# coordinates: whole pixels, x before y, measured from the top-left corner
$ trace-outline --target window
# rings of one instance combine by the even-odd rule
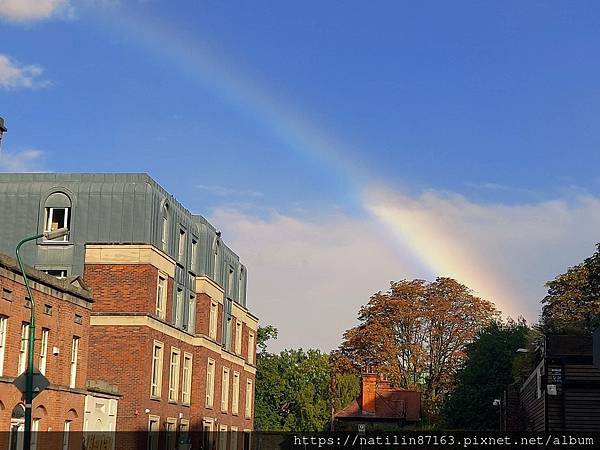
[[[44,227],[44,231],[52,231],[61,228],[70,228],[71,214],[71,201],[69,197],[63,193],[59,192],[54,192],[46,200],[45,204]],[[64,237],[52,240],[53,241],[68,241],[70,236],[66,235]]]
[[[71,425],[71,421],[69,420],[64,422],[63,443],[63,450],[68,450],[69,448],[69,438]]]
[[[176,437],[177,419],[173,418],[167,418],[166,425],[166,450],[175,450],[176,446]]]
[[[47,275],[53,276],[59,279],[63,279],[67,277],[67,270],[65,269],[49,269],[47,270],[43,270]]]
[[[182,229],[180,229],[179,234],[178,258],[178,260],[181,262],[185,261],[186,239],[186,232]]]
[[[183,301],[184,303],[183,294],[183,289],[178,287],[176,295],[175,316],[175,325],[176,327],[180,327],[182,323],[183,307]]]
[[[231,299],[232,297],[233,299],[234,287],[234,280],[235,280],[234,276],[235,272],[233,267],[229,266],[228,274],[227,287],[227,297]]]
[[[244,299],[243,287],[244,279],[244,269],[242,266],[240,269],[240,274],[238,282],[238,301],[241,305],[245,304]]]
[[[27,364],[27,355],[29,339],[29,323],[22,323],[21,334],[21,339],[19,356],[18,361],[18,375],[25,371]]]
[[[172,348],[171,351],[170,361],[169,376],[169,387],[168,400],[172,402],[176,402],[178,398],[179,386],[180,360],[180,352],[177,348]]]
[[[236,320],[235,343],[235,353],[239,355],[240,353],[241,355],[242,343],[242,323],[240,320]]]
[[[226,449],[227,447],[227,440],[228,436],[227,429],[228,431],[227,425],[220,425],[219,428],[219,444],[218,448],[221,449]]]
[[[220,243],[217,239],[213,256],[213,280],[217,282],[218,282],[218,278],[220,274],[219,271],[219,259],[220,247]]]
[[[47,304],[45,304],[43,308],[43,313],[47,315],[52,315],[52,306]]]
[[[152,370],[151,375],[151,397],[160,398],[161,394],[162,376],[163,354],[163,350],[164,346],[162,342],[154,341],[153,350]]]
[[[222,372],[221,395],[221,412],[228,412],[229,396],[229,369],[223,366]]]
[[[253,333],[249,333],[248,346],[248,354],[247,359],[249,364],[254,364],[254,354],[255,350],[254,345],[254,335]]]
[[[48,344],[49,334],[49,329],[45,328],[42,328],[42,332],[40,352],[39,365],[39,371],[44,375],[46,371],[47,357]]]
[[[205,406],[208,408],[212,408],[214,403],[214,387],[215,365],[215,361],[209,358],[208,360],[207,367],[206,392],[206,401]]]
[[[192,238],[191,247],[191,265],[192,271],[196,272],[197,264],[197,241],[193,239]]]
[[[209,337],[214,340],[216,340],[217,336],[217,322],[218,306],[216,302],[211,302],[210,312],[209,325]]]
[[[168,205],[163,206],[162,228],[161,239],[162,247],[163,251],[168,252],[168,244],[169,222],[169,210]]]
[[[40,418],[36,418],[32,420],[31,432],[32,430],[31,438],[30,447],[32,450],[36,450],[37,449],[38,441],[38,434],[39,430]]]
[[[12,290],[11,290],[7,288],[3,288],[2,293],[2,298],[5,300],[12,301]]]
[[[189,299],[188,310],[188,324],[187,328],[188,332],[194,334],[195,330],[196,308],[196,298],[194,294],[191,294]]]
[[[4,316],[0,316],[0,376],[4,375],[3,374],[4,361],[6,346],[6,342],[7,328],[8,318]]]
[[[70,378],[69,387],[74,388],[76,384],[77,364],[78,355],[79,341],[79,337],[74,336],[72,340],[71,356],[70,369]]]
[[[235,371],[233,373],[232,402],[232,414],[236,416],[239,412],[239,405],[240,383],[240,376],[239,372]]]
[[[83,317],[81,315],[77,314],[75,314],[74,321],[77,324],[82,324],[83,322]]]
[[[183,405],[190,405],[191,395],[192,369],[192,355],[188,353],[184,353],[183,367],[182,388],[182,397],[181,401]]]
[[[167,277],[159,275],[158,277],[157,286],[156,309],[156,315],[161,319],[165,319],[166,306],[167,292]]]
[[[157,450],[159,441],[160,422],[160,418],[158,416],[150,415],[148,425],[148,450]]]
[[[231,448],[235,450],[237,450],[239,446],[238,441],[238,428],[234,426],[230,426],[231,436]]]
[[[253,384],[252,380],[248,379],[247,381],[246,388],[246,396],[245,413],[245,417],[247,418],[251,418],[252,414],[252,406],[253,388]]]

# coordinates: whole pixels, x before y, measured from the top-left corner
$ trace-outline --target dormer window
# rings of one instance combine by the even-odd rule
[[[55,192],[46,199],[45,206],[45,212],[44,231],[51,231],[63,228],[70,228],[71,216],[71,200],[66,194],[59,192]],[[53,241],[69,241],[69,234],[61,238],[55,239]]]

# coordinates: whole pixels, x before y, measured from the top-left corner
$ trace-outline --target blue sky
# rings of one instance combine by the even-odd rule
[[[87,0],[0,0],[0,112],[9,127],[0,158],[2,170],[99,171],[143,171],[151,174],[190,209],[211,217],[256,275],[252,302],[265,319],[283,329],[280,345],[333,347],[371,292],[385,288],[390,279],[454,275],[513,316],[522,314],[535,321],[545,281],[593,252],[600,224],[599,190],[600,47],[599,6],[596,2],[325,2],[195,2]],[[298,302],[331,307],[327,322],[316,322],[313,341],[304,339],[301,330],[270,312],[274,304],[292,308]],[[306,297],[293,298],[287,289],[298,280],[313,287]],[[259,233],[282,236],[281,240],[257,238]],[[287,257],[275,262],[269,247]],[[338,289],[331,291],[327,277],[335,277]],[[281,273],[278,288],[268,274]]]

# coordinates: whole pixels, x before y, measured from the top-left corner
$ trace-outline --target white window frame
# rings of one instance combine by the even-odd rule
[[[181,403],[184,405],[190,405],[191,399],[192,377],[193,358],[191,353],[184,352],[183,365],[182,388],[182,392]]]
[[[227,297],[232,299],[233,298],[235,282],[234,283],[235,277],[235,270],[233,266],[229,266],[228,269],[227,290]]]
[[[253,332],[249,332],[248,345],[248,347],[247,352],[248,350],[247,359],[248,363],[253,365],[254,364],[255,356],[255,337]]]
[[[156,309],[156,314],[159,318],[164,320],[166,315],[166,309],[168,290],[168,277],[166,274],[160,273],[157,278],[157,286]],[[161,279],[163,281],[163,285],[161,288]]]
[[[150,394],[151,398],[161,398],[162,382],[163,361],[164,357],[164,344],[161,342],[156,340],[153,342],[152,353],[151,385]],[[158,355],[156,350],[158,349]]]
[[[23,322],[21,328],[21,335],[20,348],[18,362],[18,369],[17,371],[19,375],[24,372],[27,366],[27,358],[29,339],[29,324]]]
[[[157,450],[159,442],[160,422],[160,417],[155,415],[149,415],[148,422],[148,450]]]
[[[169,383],[168,402],[177,402],[179,394],[179,378],[180,374],[181,354],[180,350],[171,346],[171,350],[169,362]]]
[[[223,366],[222,370],[221,391],[221,412],[225,413],[228,412],[229,408],[229,368]]]
[[[216,365],[214,360],[208,357],[207,366],[206,393],[206,399],[205,406],[208,408],[213,408],[214,404],[214,397],[215,377],[215,373]]]
[[[239,415],[239,408],[240,386],[240,374],[238,371],[234,371],[233,374],[232,398],[232,415]]]
[[[237,319],[236,320],[236,325],[235,346],[235,353],[239,355],[242,353],[242,341],[243,325],[241,320]]]
[[[182,324],[183,314],[184,289],[182,287],[178,287],[176,293],[176,300],[177,304],[175,306],[175,326],[180,328]]]
[[[192,334],[196,333],[195,332],[196,312],[196,297],[193,293],[189,295],[188,304],[188,318],[187,331]]]
[[[77,374],[78,353],[79,347],[80,337],[76,336],[73,336],[72,341],[71,352],[70,371],[69,388],[75,388],[76,384]]]
[[[168,450],[175,450],[177,445],[177,419],[169,416],[166,420],[165,427],[166,434],[165,449]]]
[[[69,441],[71,425],[71,420],[68,420],[64,422],[63,433],[63,450],[68,450],[69,448]]]
[[[39,418],[34,418],[32,419],[31,430],[31,437],[30,446],[31,450],[36,450],[38,446],[38,438],[39,426],[41,419]]]
[[[211,301],[210,311],[209,324],[209,337],[214,340],[216,340],[217,336],[218,309],[218,305],[216,301]]]
[[[196,239],[192,238],[191,245],[191,268],[195,273],[197,266],[197,246],[198,242]]]
[[[245,418],[249,419],[250,418],[252,417],[252,412],[253,390],[253,381],[250,379],[248,379],[246,384],[246,388],[245,411]]]
[[[168,246],[169,224],[169,209],[168,205],[163,206],[162,225],[162,233],[161,237],[162,249],[164,252],[168,252]]]
[[[4,316],[0,316],[0,377],[3,373],[4,362],[6,350],[6,340],[8,325],[8,317]]]
[[[49,338],[49,334],[50,330],[46,328],[42,328],[42,332],[40,349],[39,366],[39,370],[42,374],[46,374],[47,359],[47,355]]]
[[[56,229],[67,227],[68,229],[70,214],[71,207],[61,207],[57,208],[53,207],[45,207],[45,218],[44,231],[53,231],[52,227],[52,223],[54,214],[54,210],[63,210],[65,211],[63,224],[57,224],[59,225]],[[69,236],[68,234],[60,238],[54,239],[51,241],[65,241],[65,242],[69,240]],[[45,237],[44,240],[48,240]]]

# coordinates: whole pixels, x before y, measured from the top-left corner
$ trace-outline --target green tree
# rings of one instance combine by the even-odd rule
[[[502,394],[507,385],[513,383],[513,361],[517,355],[516,350],[527,345],[529,329],[523,321],[515,322],[511,321],[505,324],[495,321],[478,333],[475,340],[466,347],[467,360],[456,376],[456,387],[447,398],[442,409],[442,414],[446,427],[454,429],[483,430],[497,429],[499,425],[499,408],[492,405],[495,399],[501,399]]]
[[[546,283],[549,292],[542,301],[543,307],[541,318],[541,327],[544,332],[550,334],[557,334],[590,333],[600,325],[600,244],[597,244],[597,249],[595,253],[581,263],[568,269],[565,273],[559,275],[553,280]]]

